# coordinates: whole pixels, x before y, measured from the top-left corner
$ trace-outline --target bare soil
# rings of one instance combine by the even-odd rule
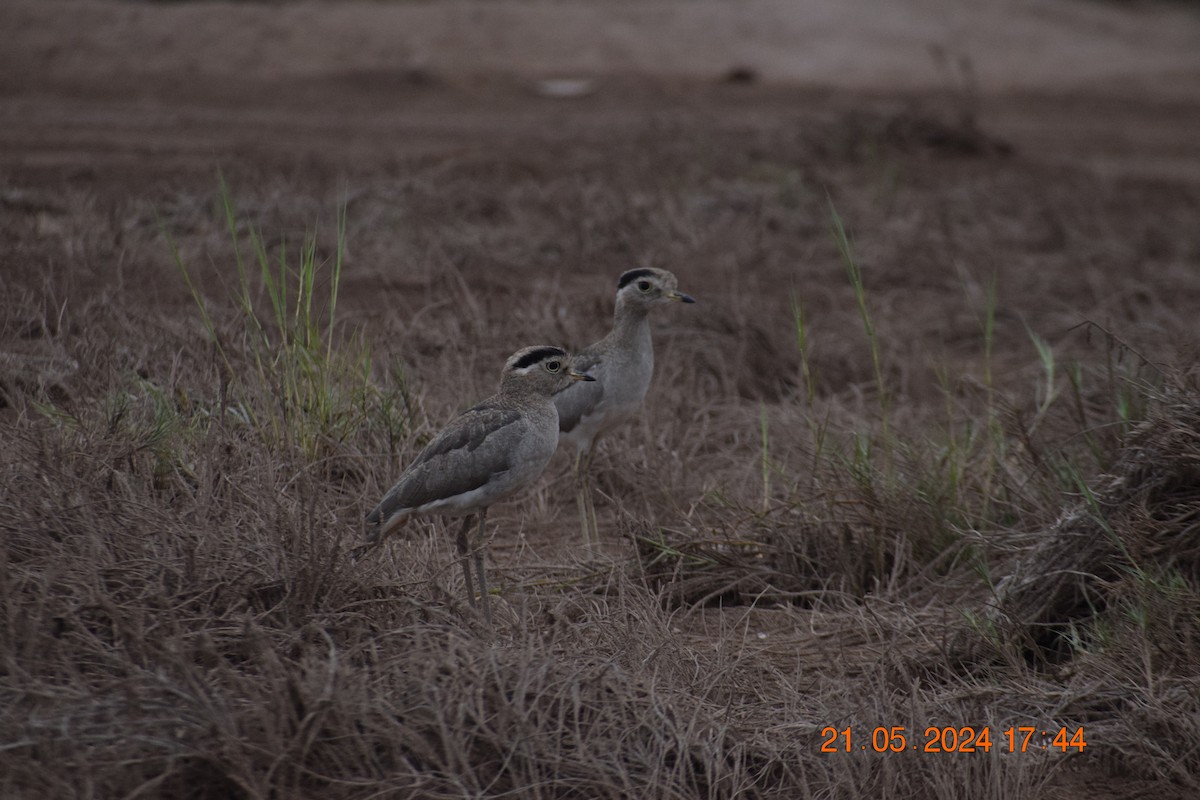
[[[1200,11],[1192,4],[899,2],[607,3],[167,3],[7,0],[0,16],[0,382],[0,590],[5,640],[0,795],[39,796],[624,796],[645,786],[661,797],[1192,797],[1198,789],[1197,669],[1196,576],[1173,562],[1156,622],[1131,624],[1147,595],[1101,626],[1075,658],[1012,647],[991,660],[956,655],[968,609],[985,617],[995,582],[1125,453],[1124,387],[1188,387],[1200,345]],[[376,564],[347,564],[358,521],[432,429],[492,388],[504,356],[527,343],[586,344],[606,330],[618,274],[639,264],[669,268],[699,303],[656,319],[657,375],[644,416],[608,442],[597,460],[606,553],[580,557],[568,464],[556,459],[538,490],[494,510],[491,557],[501,584],[502,627],[489,636],[462,604],[446,537],[396,543]],[[225,403],[229,382],[170,254],[174,242],[227,337],[236,327],[234,256],[219,203],[219,178],[275,253],[316,227],[321,255],[332,255],[339,204],[348,217],[338,330],[370,344],[372,382],[405,389],[413,413],[395,438],[368,426],[316,458],[263,446],[226,427],[180,445],[193,459],[163,472],[156,441],[125,430],[154,386],[181,417]],[[1086,752],[991,756],[819,752],[825,727],[1054,724],[1089,728]],[[847,226],[862,273],[875,346],[831,232],[831,208]],[[854,468],[855,441],[887,447],[894,483],[873,484]],[[976,461],[946,445],[990,438],[1004,451]],[[547,78],[586,80],[581,96],[548,96]],[[1174,506],[1128,522],[1136,527],[1180,519]],[[57,761],[76,771],[38,776]]]

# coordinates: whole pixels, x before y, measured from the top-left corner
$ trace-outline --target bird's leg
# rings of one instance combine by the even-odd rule
[[[588,449],[583,467],[585,476],[585,495],[588,524],[591,532],[590,537],[593,544],[598,546],[600,542],[600,536],[590,477],[592,458],[595,451],[595,440]]]
[[[585,532],[585,541],[591,546],[598,546],[600,542],[599,530],[591,484],[591,465],[597,443],[593,440],[589,447],[581,453],[578,464],[580,487],[580,506]]]
[[[463,571],[467,598],[471,607],[475,606],[474,588],[471,574],[469,557],[470,553],[469,531],[474,517],[472,513],[465,517],[456,539],[456,545],[461,558],[461,563]]]
[[[589,508],[590,504],[590,488],[588,483],[587,466],[590,461],[590,449],[577,451],[574,465],[577,499],[577,504],[584,543],[585,547],[590,549],[593,544],[592,526],[590,522]]]
[[[490,606],[490,599],[487,587],[485,573],[485,523],[487,512],[486,507],[479,514],[478,536],[474,555],[477,575],[479,580],[480,596],[486,622],[490,627],[492,624],[492,618]]]

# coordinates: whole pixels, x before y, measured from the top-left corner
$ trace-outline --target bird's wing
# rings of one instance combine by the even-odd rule
[[[554,395],[553,400],[558,411],[560,432],[569,432],[577,426],[584,416],[593,411],[600,403],[604,395],[604,385],[601,358],[585,351],[572,358],[572,368],[591,375],[596,381],[575,381]]]
[[[379,525],[401,510],[419,507],[434,501],[457,496],[481,487],[495,474],[511,469],[511,441],[519,432],[512,426],[521,418],[517,410],[491,405],[485,402],[458,416],[426,446],[376,508],[367,515],[367,523]]]

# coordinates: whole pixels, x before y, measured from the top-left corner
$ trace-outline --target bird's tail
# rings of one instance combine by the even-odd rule
[[[365,543],[351,551],[351,560],[357,561],[368,552],[380,546],[386,539],[390,535],[401,528],[407,522],[408,518],[406,514],[387,514],[386,500],[367,514],[365,519],[366,527]]]

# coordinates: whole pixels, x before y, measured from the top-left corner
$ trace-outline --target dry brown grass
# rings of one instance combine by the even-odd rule
[[[338,348],[370,341],[374,367],[359,424],[310,450],[267,436],[229,409],[279,410],[270,382],[258,382],[243,320],[229,296],[232,260],[219,207],[207,183],[133,196],[74,189],[57,205],[3,206],[5,228],[23,249],[4,287],[0,427],[0,793],[7,797],[890,797],[1073,797],[1088,792],[1187,796],[1196,790],[1200,744],[1196,458],[1200,458],[1194,388],[1186,380],[1191,310],[1200,292],[1195,187],[1105,181],[1021,158],[947,152],[912,119],[796,115],[789,125],[742,128],[695,110],[607,138],[602,133],[408,163],[344,174],[349,222]],[[503,355],[528,342],[586,343],[606,325],[614,275],[642,260],[671,267],[701,304],[657,320],[658,374],[646,415],[610,440],[595,464],[608,551],[582,560],[566,463],[555,461],[537,490],[493,510],[500,618],[491,633],[463,605],[447,539],[435,525],[358,566],[347,560],[366,510],[425,438],[457,408],[491,390]],[[241,164],[229,173],[244,214],[276,245],[319,221],[327,257],[340,188]],[[929,726],[992,726],[991,753],[821,753],[824,730],[904,726],[915,744]],[[855,236],[884,384],[879,385],[853,293],[829,234],[826,188]],[[1086,751],[1001,753],[999,731],[1013,725],[1086,727]],[[154,221],[157,210],[208,301],[229,368],[206,335]],[[1040,360],[1026,327],[1053,346],[1056,369]],[[1075,326],[1083,317],[1110,323],[1123,340]],[[804,306],[806,347],[798,348],[792,297]]]

